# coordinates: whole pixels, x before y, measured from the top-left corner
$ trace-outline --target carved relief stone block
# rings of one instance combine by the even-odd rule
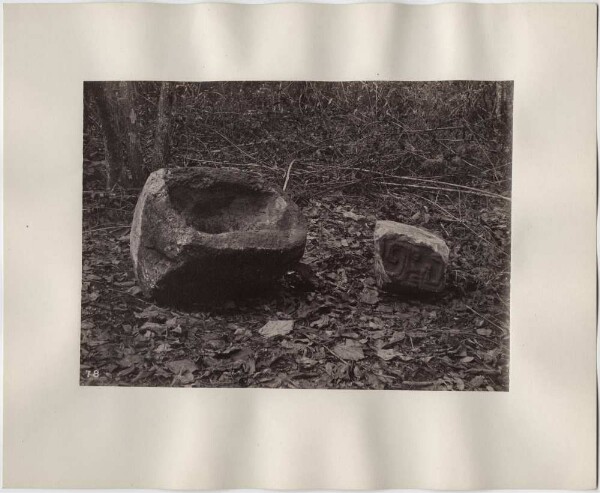
[[[375,277],[379,288],[387,291],[408,292],[441,292],[445,286],[445,276],[449,255],[449,250],[443,239],[424,229],[392,221],[377,221],[374,234],[375,248]]]

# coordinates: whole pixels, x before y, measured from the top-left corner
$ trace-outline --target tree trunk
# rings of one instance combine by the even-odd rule
[[[171,122],[172,108],[174,103],[175,95],[174,84],[169,82],[161,82],[160,97],[159,95],[157,122],[155,132],[155,137],[153,157],[153,170],[159,169],[164,167],[168,167],[169,159],[171,128]]]
[[[107,188],[112,189],[115,185],[130,186],[143,186],[144,178],[143,161],[140,138],[140,131],[134,106],[135,89],[132,82],[113,82],[101,83],[93,82],[90,87],[97,105],[104,136],[105,157],[107,164]]]
[[[105,158],[107,165],[107,189],[112,189],[115,185],[121,181],[121,173],[125,166],[125,160],[126,158],[120,137],[121,131],[119,121],[119,116],[112,106],[111,102],[111,98],[107,93],[107,88],[104,83],[92,82],[90,85],[90,90],[96,103],[103,132],[103,137],[105,152]]]
[[[135,88],[132,82],[119,82],[119,108],[121,111],[125,131],[123,135],[126,141],[125,143],[128,157],[126,170],[128,183],[134,186],[142,186],[144,182],[143,158],[140,137],[140,125],[136,115],[134,103],[135,99]]]

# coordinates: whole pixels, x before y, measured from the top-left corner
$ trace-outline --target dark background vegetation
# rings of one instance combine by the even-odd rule
[[[300,205],[309,223],[307,249],[300,268],[287,274],[278,288],[268,296],[181,311],[158,305],[145,298],[135,284],[129,252],[128,232],[141,182],[111,183],[108,189],[103,129],[90,82],[84,89],[83,188],[83,263],[81,361],[81,384],[112,385],[453,390],[508,390],[512,82],[448,82],[222,82],[173,84],[168,153],[164,167],[233,167],[265,176],[282,187],[289,173],[287,193]],[[446,292],[434,298],[414,298],[378,293],[374,286],[372,231],[376,219],[389,219],[429,229],[445,239],[451,251]],[[142,179],[158,166],[151,156],[156,138],[160,83],[132,83],[135,116],[142,152]],[[294,329],[286,336],[263,337],[258,330],[271,320],[294,320]]]

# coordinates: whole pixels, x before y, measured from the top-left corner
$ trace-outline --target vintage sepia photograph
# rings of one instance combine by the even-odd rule
[[[358,81],[344,82],[284,81],[170,82],[92,81],[83,84],[83,191],[80,385],[119,386],[388,390],[509,391],[512,125],[513,81]]]

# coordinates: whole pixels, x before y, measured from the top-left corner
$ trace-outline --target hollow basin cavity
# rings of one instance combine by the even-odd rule
[[[216,234],[240,231],[256,231],[276,228],[282,217],[286,204],[283,198],[272,192],[258,189],[238,183],[217,183],[201,190],[180,185],[172,188],[169,192],[173,206],[182,216],[188,224],[198,231],[210,234]]]

